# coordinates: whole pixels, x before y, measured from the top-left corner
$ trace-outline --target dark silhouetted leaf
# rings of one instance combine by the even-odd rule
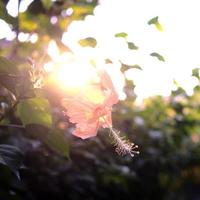
[[[13,77],[8,75],[9,74],[4,74],[0,73],[0,84],[4,87],[10,91],[14,94],[16,94],[16,87],[15,89],[16,84],[17,80],[16,82],[16,78]]]
[[[18,72],[18,70],[15,63],[12,62],[3,57],[0,56],[0,84],[9,90],[13,93],[16,94],[16,90],[15,86],[17,85],[17,80],[19,77],[17,76]]]
[[[9,189],[11,184],[12,178],[12,172],[10,168],[5,164],[0,163],[0,173],[1,171],[0,176],[0,180],[1,190],[2,188],[7,189],[5,188]],[[0,194],[0,198],[2,199],[1,192]]]
[[[153,18],[148,21],[148,23],[149,25],[158,23],[158,16],[157,16]]]
[[[51,114],[50,107],[48,100],[43,98],[30,98],[32,99],[23,100],[18,104],[17,108],[17,112],[24,125],[31,124],[39,124],[44,126],[51,127],[52,123],[52,118]]]
[[[124,32],[119,32],[121,33],[117,33],[116,32],[115,37],[120,37],[125,38],[129,35],[128,34]]]
[[[200,68],[194,68],[192,71],[192,76],[197,77],[195,78],[200,79],[200,73],[199,75]]]
[[[16,28],[16,23],[17,25],[16,21],[17,23],[17,18],[15,18],[8,14],[6,7],[6,2],[4,2],[0,1],[0,18],[6,21],[7,23],[12,24],[14,29]]]
[[[45,143],[51,148],[58,153],[66,157],[69,157],[69,144],[64,136],[61,132],[57,130],[53,130],[47,137],[45,140]]]
[[[83,47],[93,47],[94,48],[97,44],[97,42],[95,38],[89,37],[84,39],[79,40],[79,44]]]
[[[105,58],[105,63],[108,64],[114,63],[109,59],[107,58],[106,60]]]
[[[155,17],[148,21],[148,24],[151,25],[155,25],[155,26],[159,31],[163,31],[163,28],[158,19],[158,16]]]
[[[46,12],[46,11],[41,0],[36,0],[38,1],[33,1],[29,6],[27,10],[28,12],[34,15],[43,14]]]
[[[163,56],[155,52],[154,52],[150,54],[152,57],[156,57],[158,60],[165,62],[165,60]]]
[[[50,9],[53,4],[53,1],[46,0],[42,0],[42,3],[43,5],[47,10]]]
[[[44,141],[49,133],[50,131],[51,130],[47,127],[39,124],[27,124],[25,128],[26,131],[28,135],[28,137],[35,139],[39,139],[40,141]]]
[[[93,13],[93,8],[94,10],[95,5],[89,4],[91,5],[87,4],[88,5],[84,4],[86,5],[82,4],[78,5],[79,4],[75,4],[70,7],[73,9],[72,19],[75,20],[83,20],[85,17],[86,16]]]
[[[9,167],[10,169],[11,170],[16,173],[16,171],[20,168],[22,161],[22,154],[20,150],[16,147],[12,145],[2,144],[0,144],[0,163]]]
[[[123,73],[129,69],[135,68],[136,69],[142,70],[142,68],[138,65],[137,64],[133,65],[129,65],[122,63],[121,64],[121,72],[123,72]]]
[[[128,42],[128,48],[132,50],[136,50],[139,49],[133,42]]]
[[[0,73],[7,74],[14,74],[18,73],[18,68],[17,70],[16,64],[1,56],[0,57]]]

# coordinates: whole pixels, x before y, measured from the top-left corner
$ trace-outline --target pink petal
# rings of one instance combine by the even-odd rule
[[[73,99],[70,100],[68,99],[64,101],[63,100],[63,105],[67,110],[66,114],[69,116],[70,120],[70,122],[75,123],[87,123],[87,122],[93,115],[93,109],[95,109],[95,107],[91,104],[78,99],[73,98]]]
[[[101,84],[103,89],[108,90],[109,94],[107,101],[106,99],[106,104],[112,106],[112,105],[117,103],[118,101],[118,96],[116,92],[111,79],[108,74],[104,71],[102,71],[101,73],[100,71],[101,79]]]
[[[99,126],[98,127],[98,122],[91,124],[87,124],[87,126],[83,127],[76,127],[76,129],[73,133],[73,135],[74,135],[83,139],[87,139],[87,138],[96,136],[97,135],[97,131]]]

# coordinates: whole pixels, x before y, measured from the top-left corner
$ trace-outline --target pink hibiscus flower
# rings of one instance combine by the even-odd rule
[[[111,119],[112,106],[118,102],[118,96],[115,90],[109,75],[104,71],[99,72],[100,82],[89,85],[81,90],[81,91],[77,96],[65,98],[63,102],[64,107],[67,109],[66,113],[69,117],[71,122],[76,124],[76,128],[73,134],[83,139],[90,138],[88,137],[96,136],[98,129],[102,127],[104,128],[108,128],[112,126],[112,117]]]
[[[85,139],[91,137],[96,136],[99,128],[109,128],[112,136],[115,142],[116,150],[118,153],[124,155],[128,153],[132,156],[136,153],[140,153],[134,150],[137,146],[119,136],[119,132],[115,131],[112,127],[112,119],[111,114],[112,110],[112,106],[118,102],[118,96],[112,83],[111,79],[108,74],[104,71],[98,72],[100,81],[97,83],[93,83],[87,84],[87,86],[82,88],[79,93],[75,96],[69,96],[63,100],[63,104],[66,109],[66,115],[69,116],[69,121],[75,124],[75,129],[72,135]]]

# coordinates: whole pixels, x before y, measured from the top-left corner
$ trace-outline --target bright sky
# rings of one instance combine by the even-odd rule
[[[88,55],[95,57],[99,64],[104,65],[102,61],[104,57],[112,59],[113,63],[116,67],[108,68],[111,70],[111,74],[119,69],[119,59],[127,64],[137,64],[142,67],[142,71],[135,69],[127,72],[127,77],[134,80],[136,86],[135,91],[138,96],[138,101],[146,97],[157,94],[168,95],[173,87],[173,78],[190,93],[193,87],[196,83],[195,79],[191,77],[191,73],[192,69],[200,66],[200,15],[199,8],[200,4],[199,0],[109,0],[100,0],[101,4],[95,8],[94,15],[86,17],[85,21],[76,21],[71,24],[67,31],[63,35],[62,41],[76,53],[83,56]],[[93,37],[97,39],[97,46],[95,49],[85,48],[81,48],[76,41],[87,37]],[[139,50],[128,50],[126,44],[122,38],[114,38],[114,34],[125,31],[128,35],[128,40],[135,43]],[[162,24],[164,31],[160,32],[152,25],[150,26],[146,23],[155,16],[159,16],[159,22]],[[162,62],[154,57],[149,56],[153,51],[163,55],[166,61]],[[116,71],[116,77],[115,82],[124,82]],[[14,13],[14,8],[11,3],[9,12]],[[0,25],[6,27],[1,20]],[[22,2],[31,2],[31,0],[25,0]],[[26,4],[20,10],[25,10]],[[3,33],[1,32],[1,39]]]
[[[114,60],[122,60],[127,64],[139,64],[143,69],[143,71],[135,70],[131,70],[127,73],[127,77],[134,80],[136,86],[135,91],[139,99],[141,99],[155,94],[168,95],[173,87],[173,78],[191,94],[193,87],[197,82],[191,75],[192,69],[200,66],[200,15],[199,8],[200,2],[197,0],[140,0],[101,0],[102,4],[95,9],[94,16],[88,16],[84,22],[73,22],[64,36],[63,41],[73,49],[79,49],[74,44],[74,40],[90,36],[97,38],[99,51],[99,56],[106,55]],[[136,51],[129,51],[122,39],[112,37],[117,32],[125,32],[129,35],[128,39],[136,44],[140,49]],[[159,16],[159,20],[165,31],[159,32],[154,26],[150,26],[146,23],[155,16]],[[162,62],[148,55],[153,52],[157,52],[165,57],[166,62]],[[73,38],[71,41],[69,38]]]

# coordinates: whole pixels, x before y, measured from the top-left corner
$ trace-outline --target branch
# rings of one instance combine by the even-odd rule
[[[22,125],[10,124],[6,124],[8,125],[0,125],[0,128],[15,128],[24,129],[26,128]]]

